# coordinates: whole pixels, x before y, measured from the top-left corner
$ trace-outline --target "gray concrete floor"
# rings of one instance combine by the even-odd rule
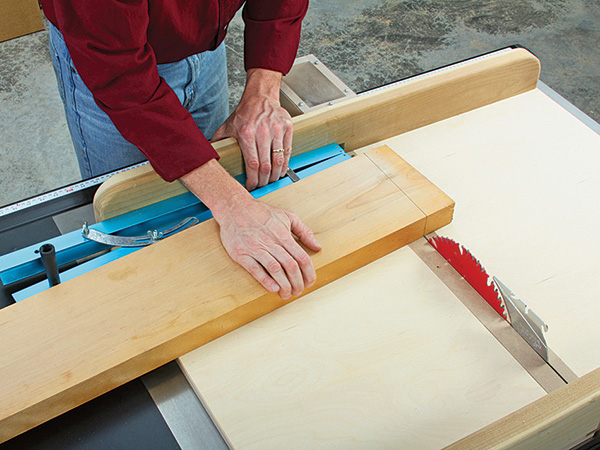
[[[486,2],[482,0],[312,0],[304,25],[299,55],[313,53],[355,91],[362,91],[431,69],[509,45],[520,44],[535,53],[541,60],[543,81],[595,120],[600,122],[600,0],[500,0]],[[47,32],[40,32],[0,44],[0,205],[8,204],[79,180],[79,174],[56,86],[49,55]],[[234,108],[242,92],[244,78],[243,61],[242,23],[238,16],[231,27],[226,42],[228,51],[231,103]]]

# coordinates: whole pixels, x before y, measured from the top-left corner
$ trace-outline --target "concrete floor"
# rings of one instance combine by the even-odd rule
[[[520,44],[535,53],[542,62],[542,80],[595,120],[600,122],[600,2],[596,0],[509,0],[485,2],[481,0],[446,1],[442,0],[312,0],[304,25],[299,55],[313,53],[355,91],[362,91],[431,69],[509,45]],[[79,180],[79,174],[56,86],[49,55],[47,32],[40,32],[0,44],[0,205],[5,205]],[[244,80],[242,31],[244,26],[238,16],[231,27],[226,42],[228,51],[231,101],[233,108],[242,93]]]

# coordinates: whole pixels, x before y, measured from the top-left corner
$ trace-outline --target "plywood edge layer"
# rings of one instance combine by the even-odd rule
[[[540,62],[526,49],[518,48],[499,52],[447,67],[442,70],[409,79],[397,85],[368,93],[328,107],[293,118],[294,126],[293,154],[298,154],[333,143],[345,144],[346,151],[350,151],[477,108],[535,89],[539,78]],[[182,192],[179,183],[166,183],[152,171],[153,179],[146,179],[142,193],[136,193],[136,176],[147,177],[147,172],[141,169],[135,169],[115,176],[115,180],[98,190],[94,202],[97,220],[103,220],[139,208]],[[214,143],[215,148],[221,156],[220,162],[233,176],[243,172],[243,162],[239,148],[234,138]]]
[[[240,267],[229,259],[220,243],[218,225],[210,220],[0,311],[0,339],[12,343],[0,362],[0,376],[4,381],[0,387],[0,443],[94,398],[186,353],[197,347],[287,303],[274,294],[268,294]],[[424,235],[426,217],[384,172],[392,174],[399,157],[389,149],[387,154],[380,153],[376,167],[366,153],[265,196],[265,201],[297,212],[315,232],[324,248],[312,256],[318,276],[318,283],[306,294]],[[433,189],[431,183],[423,189]]]
[[[445,448],[445,450],[457,450],[479,448],[541,450],[552,448],[570,448],[593,436],[600,428],[600,369],[596,369],[577,380],[551,393],[486,427]]]

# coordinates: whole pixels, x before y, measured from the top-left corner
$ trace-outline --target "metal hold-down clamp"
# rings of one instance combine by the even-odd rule
[[[195,217],[190,217],[170,228],[162,231],[154,230],[149,230],[147,234],[143,236],[118,236],[105,233],[89,228],[86,221],[82,228],[82,234],[84,238],[103,244],[111,246],[126,247],[143,247],[154,243],[186,228],[195,225],[200,221]]]

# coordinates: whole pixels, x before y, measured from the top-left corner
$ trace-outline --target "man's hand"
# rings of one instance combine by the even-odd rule
[[[235,137],[238,141],[244,158],[247,178],[246,187],[251,190],[277,180],[286,173],[291,153],[293,128],[291,118],[288,112],[280,106],[279,97],[279,91],[282,75],[281,73],[264,69],[249,69],[245,89],[238,106],[222,126],[215,133],[212,138],[212,142],[229,137]],[[283,149],[283,152],[273,151]]]
[[[229,175],[216,160],[212,160],[181,178],[182,182],[210,208],[219,225],[222,243],[231,258],[243,267],[266,289],[271,292],[278,292],[283,299],[298,295],[307,287],[312,286],[316,280],[316,273],[310,257],[294,238],[293,234],[311,250],[317,251],[321,249],[310,228],[301,221],[295,213],[276,208],[253,199],[247,191]]]
[[[251,198],[245,197],[233,203],[231,207],[221,213],[218,220],[221,228],[221,240],[229,255],[246,270],[270,292],[278,292],[281,297],[286,299],[293,295],[300,295],[304,288],[312,286],[316,280],[315,270],[309,256],[293,237],[292,233],[298,237],[302,243],[316,252],[321,249],[309,227],[302,222],[295,213],[276,208]]]

